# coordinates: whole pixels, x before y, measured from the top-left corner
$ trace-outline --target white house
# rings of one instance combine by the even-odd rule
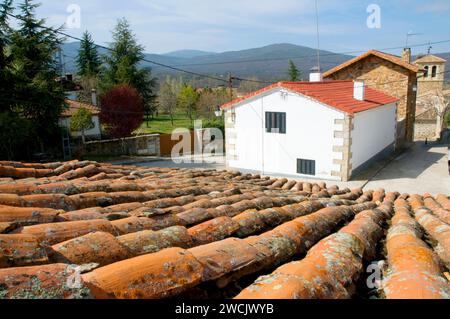
[[[101,139],[101,130],[99,117],[100,113],[100,108],[96,106],[89,104],[84,103],[77,101],[66,99],[66,103],[68,106],[68,108],[64,110],[60,117],[59,121],[59,125],[66,128],[70,131],[71,118],[79,109],[84,108],[88,110],[92,115],[92,119],[95,127],[85,132],[85,137],[91,139]],[[81,137],[81,132],[71,132],[72,137]]]
[[[228,167],[261,172],[266,175],[276,174],[289,176],[347,181],[373,161],[392,152],[395,148],[396,134],[396,116],[398,99],[366,86],[362,82],[344,81],[323,81],[317,77],[318,82],[279,82],[221,106],[225,113],[226,129],[226,157]]]

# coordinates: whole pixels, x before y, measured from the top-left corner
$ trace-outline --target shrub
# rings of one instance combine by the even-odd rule
[[[105,93],[101,98],[101,112],[100,117],[108,133],[111,137],[118,138],[126,137],[130,136],[132,132],[138,128],[143,121],[144,113],[144,103],[137,90],[127,85],[118,85]]]

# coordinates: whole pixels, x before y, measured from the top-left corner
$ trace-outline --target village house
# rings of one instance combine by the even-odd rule
[[[100,108],[91,104],[84,103],[77,101],[66,99],[66,103],[68,106],[68,108],[64,110],[60,117],[59,121],[59,125],[67,129],[71,132],[71,136],[76,138],[81,137],[81,132],[75,132],[71,131],[70,126],[72,116],[80,109],[84,108],[88,110],[92,114],[92,118],[94,125],[92,129],[85,131],[85,137],[89,139],[101,139],[101,128],[99,116],[100,114]]]
[[[398,99],[373,88],[364,86],[363,82],[350,80],[332,81],[321,81],[321,74],[311,74],[311,82],[279,82],[235,100],[222,106],[225,113],[226,137],[226,158],[228,167],[261,172],[268,175],[274,174],[299,177],[346,181],[366,168],[371,162],[389,154],[395,149],[397,126],[396,116]]]
[[[333,80],[359,80],[364,81],[365,85],[378,90],[399,99],[397,117],[398,122],[397,129],[397,146],[400,147],[408,143],[413,141],[416,106],[418,76],[423,73],[418,65],[411,63],[411,50],[407,48],[403,52],[402,57],[374,50],[369,51],[334,68],[324,73],[324,79]]]

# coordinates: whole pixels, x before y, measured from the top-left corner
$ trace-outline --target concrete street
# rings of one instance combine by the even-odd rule
[[[387,191],[397,191],[401,193],[417,194],[431,193],[432,195],[443,194],[450,195],[450,178],[448,164],[448,145],[431,144],[427,145],[423,142],[416,142],[411,148],[389,163],[376,163],[360,176],[356,176],[352,181],[346,183],[333,181],[325,181],[329,185],[337,185],[340,187],[356,188],[364,186],[364,189],[372,189],[383,188]],[[134,159],[131,161],[115,161],[116,164],[131,164],[148,167],[174,167],[187,168],[214,169],[221,170],[226,169],[226,164],[223,156],[205,157],[205,161],[214,161],[214,163],[209,163],[201,162],[201,157],[197,156],[186,156],[175,160],[183,160],[183,163],[176,163],[170,159],[156,158],[147,159],[143,158],[138,160]],[[317,179],[301,179],[302,181],[317,182]],[[273,177],[287,177],[291,179],[296,179],[295,177],[281,176],[270,176]]]

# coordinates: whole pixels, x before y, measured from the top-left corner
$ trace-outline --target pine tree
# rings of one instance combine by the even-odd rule
[[[107,91],[114,86],[122,84],[131,86],[137,90],[144,102],[144,108],[147,118],[155,112],[155,89],[156,81],[152,77],[150,68],[144,68],[139,65],[144,56],[144,50],[143,46],[139,45],[133,33],[127,20],[123,18],[119,20],[113,32],[113,42],[110,46],[111,52],[105,57],[106,67],[102,81],[103,85],[103,91]]]
[[[0,6],[0,84],[0,112],[4,111],[8,111],[10,109],[9,104],[14,95],[10,94],[13,92],[12,88],[13,82],[11,79],[11,73],[9,67],[8,67],[11,61],[11,56],[7,49],[12,31],[8,23],[8,15],[12,10],[12,0],[5,0]]]
[[[288,70],[290,81],[294,82],[299,81],[300,75],[300,73],[296,66],[292,60],[289,60],[289,72]]]
[[[39,146],[39,151],[44,151],[44,145],[49,146],[52,141],[56,143],[59,137],[58,120],[64,106],[65,95],[61,84],[54,80],[58,77],[57,64],[54,57],[61,44],[61,40],[56,31],[45,26],[45,20],[35,18],[35,11],[39,4],[35,4],[30,0],[25,0],[20,6],[20,20],[18,30],[13,30],[9,47],[12,59],[10,65],[14,80],[14,95],[15,99],[11,108],[23,118],[31,120],[36,134],[30,137],[30,144],[35,147]]]
[[[76,60],[77,70],[77,74],[82,77],[93,77],[97,76],[100,70],[101,62],[99,54],[96,46],[89,32],[85,31],[83,35],[82,39]]]

